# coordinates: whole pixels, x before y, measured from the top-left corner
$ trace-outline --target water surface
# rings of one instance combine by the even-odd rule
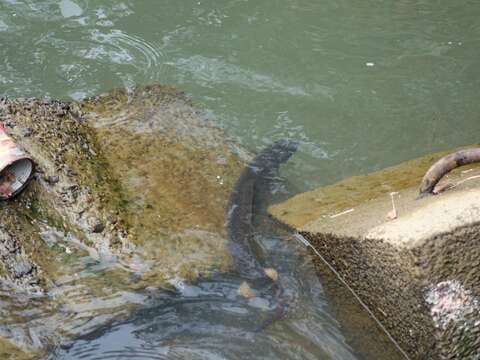
[[[301,141],[299,152],[282,171],[289,182],[290,194],[356,174],[369,172],[425,153],[478,141],[480,104],[477,99],[480,75],[478,66],[480,30],[478,23],[480,3],[473,1],[452,2],[397,0],[328,0],[324,1],[304,0],[270,1],[262,0],[134,1],[81,0],[35,1],[0,0],[0,93],[13,97],[46,96],[77,100],[115,88],[158,82],[175,85],[190,94],[195,102],[250,151],[256,152],[274,139],[291,137]],[[254,334],[251,322],[269,302],[248,304],[237,299],[236,292],[240,279],[226,275],[178,287],[182,296],[167,295],[159,291],[146,294],[145,307],[128,320],[96,331],[67,349],[57,349],[51,358],[121,358],[124,353],[141,358],[298,358],[353,359],[355,352],[345,339],[348,329],[341,329],[302,249],[280,238],[267,236],[260,239],[276,258],[291,304],[287,317],[265,334]]]

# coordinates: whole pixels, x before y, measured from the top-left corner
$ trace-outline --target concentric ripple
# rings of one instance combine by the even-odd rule
[[[121,64],[132,64],[144,72],[148,72],[154,69],[158,68],[161,59],[163,55],[160,50],[157,49],[142,38],[131,34],[127,34],[119,30],[112,30],[106,33],[95,30],[91,33],[91,39],[93,43],[100,44],[92,48],[91,51],[84,54],[85,58],[91,58],[101,60],[103,56],[107,56],[106,61]]]

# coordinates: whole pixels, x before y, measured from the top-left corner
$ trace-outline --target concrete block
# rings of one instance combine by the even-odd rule
[[[295,196],[283,203],[272,206],[269,210],[274,217],[297,230],[338,273],[360,298],[411,359],[475,359],[480,353],[480,170],[475,164],[457,169],[445,176],[437,186],[437,190],[448,189],[437,194],[418,199],[420,181],[429,167],[447,153],[436,153],[367,175],[354,177]]]

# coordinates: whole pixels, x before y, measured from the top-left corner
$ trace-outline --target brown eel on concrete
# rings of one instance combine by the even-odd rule
[[[444,175],[456,168],[465,165],[480,162],[480,148],[469,148],[471,149],[466,149],[455,152],[441,158],[433,165],[432,165],[423,178],[420,186],[419,197],[422,197],[433,192],[434,188]]]
[[[277,302],[275,309],[271,315],[258,330],[261,330],[282,316],[284,312],[285,304],[283,297],[283,289],[277,278],[277,272],[273,269],[263,267],[258,255],[255,251],[254,234],[254,216],[259,208],[266,209],[266,196],[270,191],[271,184],[278,178],[278,171],[281,164],[286,162],[298,148],[298,143],[287,139],[283,139],[273,143],[258,154],[243,171],[235,184],[229,199],[226,215],[226,226],[228,241],[228,248],[233,258],[235,269],[245,280],[272,284]]]

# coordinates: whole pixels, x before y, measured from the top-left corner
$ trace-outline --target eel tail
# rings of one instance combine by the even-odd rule
[[[284,289],[282,285],[277,281],[273,281],[273,289],[275,292],[276,305],[272,312],[270,312],[268,316],[262,323],[262,324],[255,329],[255,332],[261,332],[265,330],[269,326],[275,322],[279,320],[285,315],[286,311],[287,304],[286,303],[286,299],[284,295]]]

